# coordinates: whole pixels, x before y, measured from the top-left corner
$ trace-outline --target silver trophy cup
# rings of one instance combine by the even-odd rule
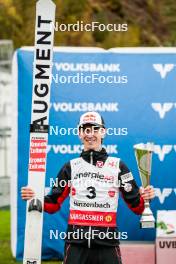
[[[137,162],[139,172],[142,184],[142,185],[144,188],[150,185],[151,170],[152,156],[154,145],[153,143],[149,143],[145,144],[141,143],[134,146],[135,154]],[[144,203],[144,210],[142,214],[142,216],[140,220],[140,227],[143,228],[155,228],[155,219],[151,210],[149,200],[145,200]]]

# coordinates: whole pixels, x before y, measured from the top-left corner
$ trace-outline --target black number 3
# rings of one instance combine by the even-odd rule
[[[86,189],[89,191],[90,194],[85,196],[88,197],[89,199],[94,199],[96,197],[96,189],[94,187],[91,186]],[[91,194],[91,195],[90,195]]]

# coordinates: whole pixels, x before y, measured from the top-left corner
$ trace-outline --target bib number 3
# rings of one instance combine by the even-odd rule
[[[86,189],[89,191],[89,194],[85,196],[90,199],[94,199],[96,196],[96,189],[94,187],[90,186]]]

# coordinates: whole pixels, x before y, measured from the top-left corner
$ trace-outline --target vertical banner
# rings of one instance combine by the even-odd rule
[[[51,79],[52,70],[53,48],[54,30],[53,25],[55,21],[55,4],[50,0],[39,0],[36,5],[36,16],[35,39],[33,73],[33,80],[32,99],[31,112],[29,157],[28,176],[28,185],[35,193],[35,197],[27,201],[26,212],[25,237],[24,244],[24,249],[23,264],[41,264],[41,258],[42,239],[43,219],[44,197],[45,190],[46,160],[49,126],[49,107],[50,101]]]

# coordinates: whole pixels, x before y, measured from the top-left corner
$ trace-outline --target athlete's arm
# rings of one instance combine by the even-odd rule
[[[61,205],[65,199],[68,195],[70,191],[70,187],[69,185],[71,177],[71,169],[70,162],[68,163],[66,163],[59,172],[56,179],[55,184],[56,182],[55,186],[53,186],[49,194],[45,196],[44,201],[44,211],[46,211],[48,213],[54,213],[60,209]]]
[[[64,165],[58,174],[55,183],[56,181],[56,185],[52,187],[50,194],[46,195],[44,198],[44,211],[48,212],[49,213],[54,213],[60,209],[62,203],[68,195],[69,193],[69,181],[71,178],[71,168],[70,163],[68,163]],[[26,201],[32,199],[35,195],[34,191],[29,187],[27,186],[21,188],[21,198]]]
[[[128,207],[136,214],[142,214],[142,213],[144,209],[144,199],[140,193],[140,190],[135,181],[132,174],[126,165],[121,161],[119,166],[120,168],[119,179],[121,184],[120,189],[122,196]]]

